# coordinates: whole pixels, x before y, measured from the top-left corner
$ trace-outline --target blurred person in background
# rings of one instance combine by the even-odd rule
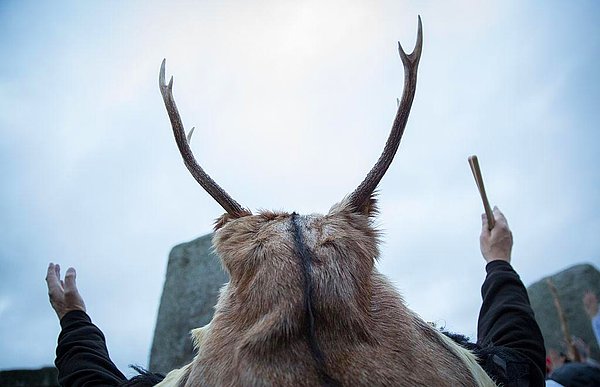
[[[591,320],[592,328],[594,332],[599,348],[600,346],[600,318],[599,305],[598,300],[596,294],[589,290],[583,295],[583,302],[586,313]]]

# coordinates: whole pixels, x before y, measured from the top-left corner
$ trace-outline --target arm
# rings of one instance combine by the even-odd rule
[[[509,358],[517,359],[516,363],[522,362],[528,369],[530,385],[543,385],[545,373],[545,349],[542,335],[532,310],[526,290],[518,275],[511,266],[512,235],[505,217],[498,208],[494,208],[495,226],[492,230],[488,230],[487,218],[483,215],[482,230],[480,241],[482,254],[487,263],[486,268],[487,275],[482,288],[482,295],[483,301],[478,322],[478,344],[484,348],[496,347],[500,352],[510,353]]]
[[[67,313],[60,321],[62,329],[58,339],[55,364],[59,371],[59,383],[64,386],[96,386],[100,385],[117,386],[127,380],[110,358],[103,333],[92,323],[90,317],[83,311],[75,310]]]
[[[67,270],[64,281],[60,280],[60,266],[50,263],[46,279],[50,302],[60,320],[62,330],[58,339],[55,364],[59,372],[59,383],[64,386],[116,386],[127,380],[125,376],[121,373],[110,359],[104,336],[98,327],[93,324],[85,311],[85,304],[77,289],[76,282],[76,272],[72,267]]]
[[[542,335],[530,305],[526,290],[518,275],[507,261],[491,261],[486,267],[487,275],[482,288],[482,295],[483,301],[478,322],[478,344],[484,347],[492,346],[508,348],[516,351],[530,363],[530,371],[543,380],[545,372],[545,349]]]

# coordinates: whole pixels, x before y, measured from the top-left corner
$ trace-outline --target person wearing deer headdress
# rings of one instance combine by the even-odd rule
[[[403,93],[391,131],[380,158],[357,188],[324,214],[301,215],[294,212],[259,211],[255,215],[236,201],[207,174],[194,158],[173,95],[173,78],[166,82],[164,60],[159,73],[159,85],[178,148],[186,166],[196,180],[227,212],[216,221],[213,246],[231,280],[221,290],[211,324],[193,331],[197,354],[190,364],[167,375],[159,386],[375,386],[497,386],[493,379],[537,384],[536,364],[540,345],[543,368],[543,345],[520,281],[510,266],[510,245],[506,256],[506,232],[510,233],[507,225],[482,236],[483,256],[489,261],[480,326],[480,344],[472,348],[464,348],[421,319],[407,307],[398,291],[376,268],[380,232],[373,226],[377,210],[374,192],[394,158],[404,131],[415,94],[418,68],[422,50],[422,25],[419,17],[416,46],[409,55],[398,45],[405,72]],[[110,374],[111,383],[119,383],[122,377],[108,356],[101,332],[95,331],[94,356],[80,354],[89,350],[90,343],[72,330],[77,324],[64,325],[64,320],[73,318],[92,330],[89,319],[80,308],[62,315],[63,330],[57,350],[58,375],[75,381],[94,376],[81,370],[78,361],[82,360],[87,367]],[[49,268],[49,284],[56,288],[56,276]],[[64,295],[60,290],[50,293],[51,300]]]
[[[496,208],[494,212],[497,225],[490,231],[487,226],[486,216],[482,216],[482,230],[480,238],[481,251],[486,261],[487,276],[482,287],[483,302],[479,318],[477,344],[471,344],[458,335],[447,334],[477,355],[479,364],[494,381],[505,386],[539,386],[544,384],[544,351],[543,340],[529,304],[525,288],[511,265],[512,234],[503,214]],[[65,386],[101,385],[124,386],[152,386],[163,381],[164,376],[135,368],[142,374],[128,381],[110,359],[104,336],[98,327],[93,324],[86,312],[85,304],[76,286],[76,271],[70,267],[61,281],[60,266],[50,263],[46,278],[51,305],[60,319],[62,330],[59,336],[55,363],[59,371],[59,382]],[[196,330],[197,344],[202,345],[202,330]],[[165,383],[181,375],[176,371],[167,377]]]

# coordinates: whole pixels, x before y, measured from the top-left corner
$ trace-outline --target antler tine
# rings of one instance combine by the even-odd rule
[[[362,212],[370,202],[370,198],[382,178],[386,172],[392,161],[399,146],[408,118],[416,90],[417,70],[422,50],[422,28],[421,19],[419,15],[418,20],[418,29],[416,45],[412,53],[407,55],[402,48],[400,42],[398,42],[399,52],[405,72],[403,93],[391,131],[381,156],[366,177],[356,189],[349,197],[350,202],[355,210]]]
[[[197,162],[194,157],[188,142],[179,113],[172,94],[173,78],[172,76],[167,86],[165,82],[165,67],[166,59],[163,59],[160,70],[159,77],[159,86],[172,127],[176,142],[185,164],[187,168],[195,179],[231,216],[240,217],[249,214],[249,211],[243,208],[222,189],[202,168]]]

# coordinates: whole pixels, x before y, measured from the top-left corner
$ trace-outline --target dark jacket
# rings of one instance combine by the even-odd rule
[[[482,287],[483,302],[478,323],[478,344],[460,343],[474,351],[484,369],[497,383],[507,387],[536,386],[544,386],[545,353],[542,335],[534,317],[524,285],[509,263],[501,261],[493,261],[486,266],[487,276]],[[59,337],[55,363],[59,371],[59,381],[62,386],[151,386],[161,381],[165,376],[140,370],[142,374],[128,381],[110,359],[103,334],[91,321],[88,315],[81,311],[71,311],[61,319],[62,332]]]
[[[482,287],[482,296],[483,300],[478,321],[478,337],[477,344],[474,350],[484,370],[499,384],[506,386],[545,386],[545,349],[542,333],[537,323],[525,288],[518,275],[509,263],[504,261],[491,261],[486,267],[487,275]]]
[[[148,372],[140,368],[134,367],[140,374],[131,380],[127,379],[110,359],[104,336],[100,329],[93,324],[89,316],[84,311],[72,311],[63,316],[60,322],[62,329],[58,339],[55,364],[59,371],[58,376],[60,385],[65,387],[94,386],[153,386],[162,380],[164,376]]]

